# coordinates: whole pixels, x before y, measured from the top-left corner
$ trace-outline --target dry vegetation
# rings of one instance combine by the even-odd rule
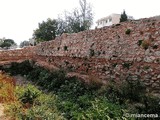
[[[3,72],[0,71],[0,103],[5,103],[12,102],[16,101],[16,98],[14,93],[15,85],[15,80],[8,75],[3,73]]]

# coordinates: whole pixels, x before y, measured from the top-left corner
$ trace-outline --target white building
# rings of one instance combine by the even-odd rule
[[[120,20],[121,14],[112,14],[108,16],[100,19],[98,20],[97,20],[96,24],[97,22],[97,26],[95,27],[100,28],[106,26],[111,26],[111,25],[120,23]],[[132,16],[128,16],[127,15],[128,19],[133,20],[133,17]]]

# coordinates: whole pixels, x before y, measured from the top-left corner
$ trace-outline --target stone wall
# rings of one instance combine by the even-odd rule
[[[24,47],[26,48],[13,50],[8,50],[0,51],[0,64],[11,62],[18,61],[16,60],[21,61],[28,59],[32,59],[35,52],[33,51],[35,51],[35,47]]]
[[[64,34],[51,41],[38,44],[34,49],[29,51],[23,50],[16,51],[14,54],[18,54],[16,55],[8,56],[7,53],[0,53],[0,59],[2,55],[1,54],[5,54],[7,59],[13,58],[18,59],[14,56],[24,56],[26,51],[30,53],[25,56],[39,62],[39,64],[45,64],[48,68],[53,66],[59,68],[61,67],[66,69],[67,71],[72,72],[78,73],[82,75],[87,75],[93,78],[99,79],[105,83],[110,80],[114,80],[118,82],[128,79],[136,80],[138,79],[143,81],[150,91],[160,92],[160,21],[151,17],[150,19],[143,19],[135,21],[126,22],[119,24],[94,30],[90,30],[82,32],[71,34]],[[21,52],[24,51],[24,54],[20,54],[17,52]]]

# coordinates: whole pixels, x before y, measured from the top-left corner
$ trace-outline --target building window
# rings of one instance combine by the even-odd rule
[[[108,21],[109,20],[106,20],[106,24]]]
[[[112,18],[110,18],[109,21],[110,23],[112,20]]]

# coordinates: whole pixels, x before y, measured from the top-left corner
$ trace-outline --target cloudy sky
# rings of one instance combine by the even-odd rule
[[[49,18],[57,18],[58,14],[62,14],[65,10],[70,11],[74,8],[78,7],[79,0],[0,0],[0,38],[4,38],[2,37],[9,38],[15,40],[18,44],[22,41],[27,40],[32,37],[33,31],[35,29],[38,27],[38,23]],[[159,5],[160,1],[158,0],[88,0],[91,4],[93,8],[94,14],[94,22],[98,19],[102,17],[108,16],[110,14],[114,13],[118,13],[120,14],[125,8],[125,10],[127,14],[132,16],[136,19],[153,16],[158,15],[160,15],[160,9]]]

